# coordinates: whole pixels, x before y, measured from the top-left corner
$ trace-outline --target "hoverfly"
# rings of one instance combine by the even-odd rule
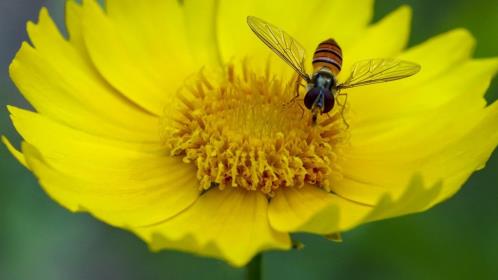
[[[299,94],[299,87],[304,79],[307,84],[307,92],[304,98],[304,104],[312,113],[312,124],[316,124],[318,115],[326,113],[332,110],[338,96],[341,90],[361,86],[392,81],[402,79],[413,75],[420,71],[420,65],[407,61],[392,59],[375,59],[360,61],[354,64],[349,78],[339,85],[336,78],[342,68],[342,50],[334,39],[328,39],[320,43],[314,53],[312,64],[314,71],[311,76],[306,73],[305,66],[305,51],[301,44],[291,36],[279,28],[257,17],[249,16],[247,22],[252,31],[273,51],[296,71],[298,75],[296,86],[297,98]]]

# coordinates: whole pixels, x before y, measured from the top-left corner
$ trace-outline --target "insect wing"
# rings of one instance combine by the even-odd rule
[[[257,17],[249,16],[247,19],[247,23],[254,33],[271,49],[294,69],[301,77],[307,81],[310,81],[310,78],[306,72],[304,67],[305,55],[305,50],[300,43],[299,43],[287,33],[275,26]]]
[[[409,77],[419,72],[422,67],[418,64],[406,61],[393,59],[373,59],[371,60],[359,61],[353,65],[352,71],[348,79],[337,87],[340,89],[349,88],[360,86],[392,81]]]

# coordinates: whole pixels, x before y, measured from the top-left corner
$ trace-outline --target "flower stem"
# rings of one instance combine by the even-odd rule
[[[261,280],[262,278],[262,254],[260,253],[253,258],[247,266],[246,271],[246,279],[249,280]]]

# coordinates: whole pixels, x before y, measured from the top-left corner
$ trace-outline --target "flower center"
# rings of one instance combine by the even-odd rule
[[[220,78],[209,77],[205,72],[201,72],[180,91],[178,97],[180,101],[175,116],[164,120],[164,141],[169,148],[172,156],[182,156],[184,162],[196,165],[201,188],[206,190],[214,186],[223,189],[227,187],[239,187],[255,191],[260,191],[271,197],[275,190],[282,187],[301,187],[305,184],[314,184],[330,191],[331,176],[339,173],[335,161],[338,152],[345,143],[347,131],[339,110],[334,110],[328,115],[321,115],[317,125],[311,125],[311,114],[303,105],[302,94],[294,100],[296,80],[284,81],[272,75],[269,69],[262,73],[251,71],[244,62],[239,70],[232,64],[228,65]]]

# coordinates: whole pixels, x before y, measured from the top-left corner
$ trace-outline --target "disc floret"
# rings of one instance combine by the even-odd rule
[[[270,75],[271,71],[261,74],[248,69],[246,62],[238,72],[233,64],[227,67],[221,79],[209,76],[203,71],[191,82],[187,83],[179,93],[180,104],[175,118],[165,121],[165,141],[172,156],[182,156],[184,162],[195,164],[201,188],[206,190],[214,186],[223,189],[230,187],[239,187],[252,191],[260,191],[269,196],[278,188],[301,187],[307,184],[317,185],[329,190],[333,174],[339,173],[335,161],[341,146],[345,143],[346,135],[343,122],[338,114],[333,113],[329,116],[324,116],[318,125],[311,125],[309,119],[310,113],[303,108],[299,99],[289,102],[295,92],[295,79],[287,82]]]

